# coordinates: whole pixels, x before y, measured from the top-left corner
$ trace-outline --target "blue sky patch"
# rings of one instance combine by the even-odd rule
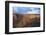
[[[30,7],[13,7],[14,13],[23,14],[40,14],[40,8]]]

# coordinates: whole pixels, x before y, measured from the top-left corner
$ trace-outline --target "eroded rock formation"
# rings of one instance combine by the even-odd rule
[[[20,27],[39,27],[40,25],[40,15],[38,14],[28,14],[24,15],[20,14],[16,14],[14,15],[13,16],[13,28]]]

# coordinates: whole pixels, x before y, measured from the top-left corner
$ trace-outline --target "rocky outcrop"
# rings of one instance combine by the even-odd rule
[[[20,27],[39,27],[40,25],[40,15],[38,14],[26,14],[24,15],[20,14],[16,14],[14,15],[13,16],[13,28]]]

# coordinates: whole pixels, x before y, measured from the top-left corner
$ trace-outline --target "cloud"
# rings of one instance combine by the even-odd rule
[[[29,11],[26,13],[24,14],[40,14],[40,13],[33,11],[34,12]]]

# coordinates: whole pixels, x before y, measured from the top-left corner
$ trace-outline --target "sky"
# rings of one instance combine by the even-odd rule
[[[14,13],[23,14],[40,14],[40,8],[30,7],[13,7]]]

